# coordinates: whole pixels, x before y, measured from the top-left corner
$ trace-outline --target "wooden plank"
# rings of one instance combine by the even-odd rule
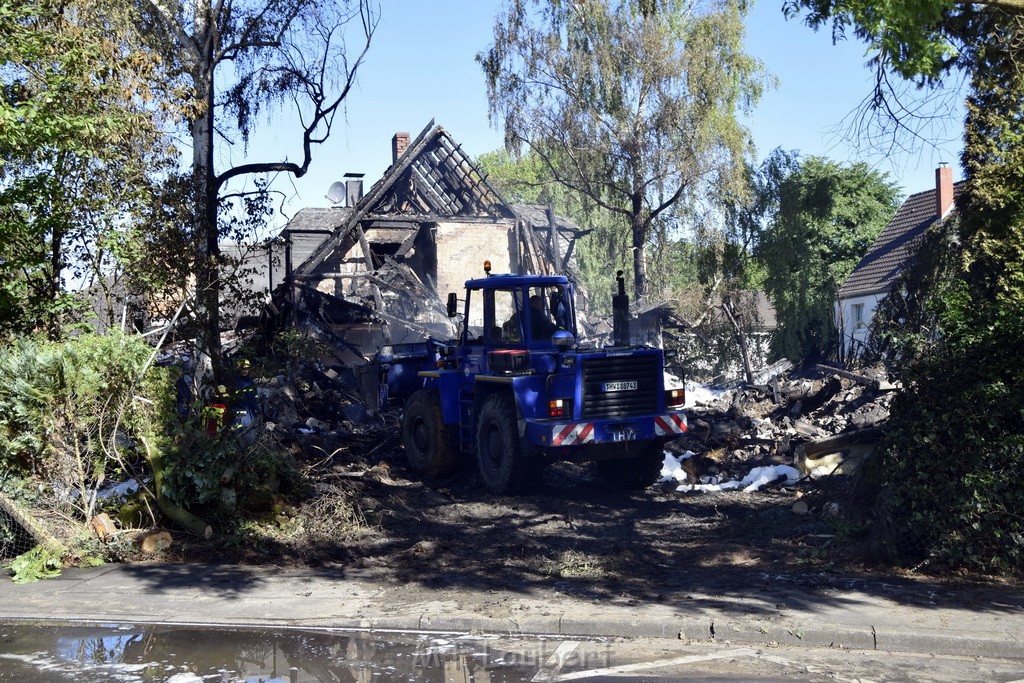
[[[891,391],[901,388],[898,384],[891,383],[886,380],[879,380],[866,377],[837,368],[830,365],[820,364],[816,364],[817,369],[827,373],[831,373],[854,382],[861,385],[870,387],[878,391]]]
[[[555,273],[561,272],[561,261],[559,239],[557,231],[557,226],[553,206],[549,204],[546,208],[546,213],[548,221],[549,232],[548,235],[549,249],[552,259],[552,263]]]

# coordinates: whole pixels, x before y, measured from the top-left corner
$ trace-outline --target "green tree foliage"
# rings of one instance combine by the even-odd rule
[[[784,0],[783,9],[787,16],[803,15],[807,24],[816,29],[831,23],[833,40],[841,40],[849,32],[869,46],[872,65],[881,73],[890,69],[903,78],[924,84],[936,82],[954,66],[965,66],[964,57],[969,61],[971,49],[964,46],[983,34],[986,17],[993,14],[1024,15],[1024,0],[978,0],[971,2],[952,0],[919,0],[912,2],[879,2],[875,0]]]
[[[933,327],[899,328],[907,352],[898,369],[907,389],[893,406],[885,453],[886,488],[880,504],[882,522],[878,538],[893,557],[930,558],[938,563],[993,572],[1024,573],[1024,483],[1019,475],[1024,465],[1024,357],[1019,350],[1024,334],[1024,191],[1020,170],[1024,161],[1024,78],[1021,71],[1024,32],[1018,23],[993,14],[971,51],[972,77],[962,163],[968,174],[958,205],[957,236],[946,239],[956,245],[957,261],[929,258],[918,261],[919,278],[936,284],[922,296]]]
[[[590,296],[590,311],[600,314],[610,313],[610,301],[615,282],[613,276],[616,270],[627,270],[630,266],[628,241],[615,216],[588,198],[556,181],[549,167],[537,153],[529,151],[517,158],[503,149],[481,155],[478,162],[490,181],[508,201],[552,206],[557,214],[567,217],[589,233],[578,241],[574,254],[580,279]]]
[[[0,31],[5,37],[0,47],[0,293],[0,337],[40,328],[56,339],[75,300],[65,292],[65,277],[81,282],[101,278],[117,260],[116,245],[132,225],[131,215],[151,192],[152,175],[166,157],[162,149],[157,112],[149,106],[159,65],[150,55],[132,49],[132,16],[128,9],[102,0],[77,0],[72,3],[54,3],[47,0],[0,0]]]
[[[742,51],[746,3],[735,1],[687,3],[675,0],[654,3],[635,0],[604,0],[586,3],[538,0],[510,1],[496,21],[493,46],[478,58],[485,72],[493,119],[504,124],[507,149],[516,152],[528,147],[541,158],[557,181],[615,216],[631,253],[635,295],[648,293],[647,251],[659,220],[675,214],[674,220],[685,218],[708,187],[739,186],[749,136],[736,117],[755,103],[764,83],[761,64]]]
[[[896,351],[901,353],[895,368],[907,388],[893,405],[885,451],[885,488],[877,506],[877,539],[892,557],[928,557],[953,566],[1020,573],[1024,570],[1024,487],[1019,476],[1024,460],[1024,398],[1020,340],[1024,334],[1023,254],[1024,198],[1022,181],[1024,88],[1020,47],[1024,42],[1024,3],[1019,0],[984,0],[974,3],[934,0],[918,3],[879,3],[857,0],[836,3],[819,0],[799,0],[785,5],[791,10],[809,9],[812,25],[831,21],[838,35],[849,29],[871,45],[880,75],[888,69],[923,84],[938,83],[954,65],[969,73],[971,79],[962,161],[968,176],[957,202],[956,234],[931,235],[925,244],[954,247],[948,259],[927,250],[915,265],[921,278],[894,297]],[[915,317],[924,326],[912,328]]]
[[[898,208],[898,188],[884,175],[859,162],[845,165],[819,157],[808,157],[784,177],[777,176],[761,191],[777,197],[778,211],[770,220],[758,241],[757,256],[766,271],[765,288],[776,310],[779,326],[773,341],[773,355],[798,360],[821,357],[830,350],[835,337],[833,311],[839,286],[850,273]]]

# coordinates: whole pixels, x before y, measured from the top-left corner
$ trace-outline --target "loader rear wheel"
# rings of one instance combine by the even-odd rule
[[[458,452],[451,437],[451,430],[443,421],[438,391],[433,390],[422,390],[413,394],[406,403],[402,423],[402,438],[409,466],[414,472],[427,479],[433,479],[452,472],[458,464]]]
[[[479,469],[485,487],[490,493],[500,494],[515,491],[524,484],[530,465],[528,461],[529,448],[524,446],[518,432],[518,421],[515,403],[509,395],[495,394],[486,398],[480,408],[477,428],[476,451]]]
[[[644,489],[658,481],[664,461],[663,447],[661,442],[655,442],[642,448],[637,456],[630,458],[597,461],[595,464],[598,474],[609,487],[621,491],[636,491]]]

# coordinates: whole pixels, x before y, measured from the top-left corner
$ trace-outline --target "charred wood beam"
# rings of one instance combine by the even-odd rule
[[[395,179],[411,165],[417,155],[414,151],[421,147],[428,134],[435,127],[433,118],[397,163],[392,166],[381,181],[374,185],[339,230],[326,240],[296,269],[295,274],[300,276],[309,274],[333,253],[339,249],[344,254],[352,245],[341,250],[342,245],[351,234],[352,228],[362,220],[368,212],[370,207],[375,206],[391,187]]]
[[[423,193],[426,197],[434,205],[429,208],[439,212],[447,211],[453,213],[458,213],[458,208],[452,201],[438,192],[435,188],[433,182],[426,177],[420,169],[415,166],[411,169],[416,185],[417,191]]]
[[[525,231],[526,236],[537,266],[536,274],[551,274],[550,265],[546,259],[541,258],[543,250],[538,243],[537,237],[533,228],[527,225]]]
[[[395,258],[402,258],[411,251],[415,243],[415,241],[418,236],[418,231],[413,231],[401,244],[395,253]]]
[[[869,387],[877,391],[891,391],[899,388],[898,386],[887,381],[870,378],[843,370],[829,365],[821,364],[817,364],[816,368],[821,371],[826,373],[830,373],[849,380],[861,385]]]
[[[468,185],[475,201],[488,215],[497,217],[499,213],[494,210],[495,205],[503,205],[505,202],[464,152],[461,145],[453,145],[451,140],[447,138],[441,138],[439,146],[449,153],[440,160],[460,177],[463,184]]]
[[[378,311],[374,313],[380,320],[391,325],[399,325],[420,333],[426,337],[435,335],[436,331],[417,323],[406,320]]]
[[[559,240],[557,232],[557,226],[553,206],[549,204],[546,208],[546,214],[548,222],[548,244],[554,270],[557,273],[561,272],[561,258]]]
[[[530,230],[522,219],[516,221],[515,227],[517,235],[516,243],[520,246],[520,268],[525,271],[533,273],[537,272],[536,260],[531,250],[526,231]]]
[[[385,256],[385,263],[392,268],[394,272],[402,276],[409,285],[423,294],[437,298],[440,300],[433,288],[426,286],[413,269],[403,264],[399,263],[392,257]]]

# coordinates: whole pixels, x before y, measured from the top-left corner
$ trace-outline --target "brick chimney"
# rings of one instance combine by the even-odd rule
[[[409,132],[397,132],[394,136],[392,140],[393,163],[397,162],[399,158],[403,155],[409,144]]]
[[[944,164],[935,170],[936,186],[936,207],[937,217],[940,219],[945,216],[952,205],[953,201],[953,182],[952,169]]]

